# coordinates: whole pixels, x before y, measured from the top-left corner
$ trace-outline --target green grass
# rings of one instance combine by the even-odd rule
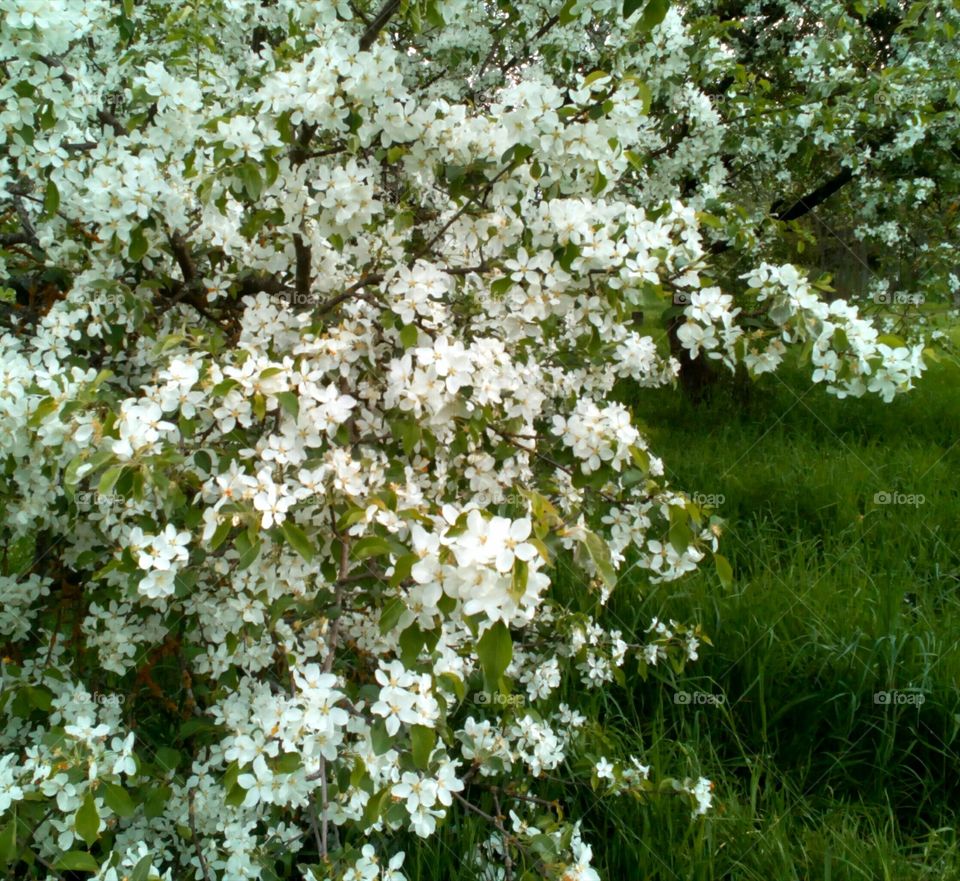
[[[672,389],[644,394],[635,406],[674,485],[688,492],[724,497],[716,512],[727,521],[721,548],[733,565],[736,583],[724,589],[710,566],[674,584],[621,583],[611,602],[607,623],[638,637],[653,616],[703,624],[713,642],[673,685],[653,678],[600,692],[570,691],[568,697],[602,721],[607,756],[645,754],[660,776],[707,776],[715,782],[715,810],[694,822],[687,805],[671,798],[645,803],[626,798],[599,798],[582,782],[568,787],[567,815],[583,817],[584,837],[595,845],[595,865],[605,879],[812,881],[960,879],[958,752],[960,748],[960,489],[960,373],[946,366],[933,369],[915,392],[886,405],[877,400],[836,401],[801,376],[769,377],[751,390],[746,403],[723,384],[707,403],[695,407]],[[462,816],[444,828],[439,841],[407,852],[411,878],[476,878],[459,858],[481,831]],[[724,695],[723,706],[683,706],[674,702],[674,689]],[[923,695],[921,706],[876,704],[874,694],[893,689]],[[878,491],[924,497],[921,504],[877,504]]]

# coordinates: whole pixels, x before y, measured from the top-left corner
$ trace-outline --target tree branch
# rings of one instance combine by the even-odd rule
[[[527,43],[525,48],[530,47],[544,36],[559,22],[559,14],[555,14],[550,16]],[[504,75],[524,59],[530,57],[530,52],[528,51],[523,54],[515,56],[508,61],[500,70]]]
[[[32,244],[37,240],[27,232],[15,232],[17,233],[0,234],[0,247],[8,247],[23,244]]]
[[[190,252],[188,244],[179,233],[174,232],[169,238],[171,249],[182,273],[185,284],[189,286],[194,279],[196,275],[195,267]]]
[[[97,112],[97,119],[104,125],[110,126],[114,129],[115,135],[120,136],[125,135],[128,133],[126,128],[110,110],[102,109]]]
[[[359,43],[361,51],[367,51],[373,44],[379,34],[400,6],[400,0],[386,0],[383,6],[372,21],[366,28],[361,37]]]
[[[364,277],[349,287],[341,293],[329,299],[319,306],[317,310],[317,315],[322,315],[330,311],[345,300],[349,299],[361,289],[370,285],[379,284],[384,278],[383,273],[375,273]]]
[[[296,256],[295,290],[300,302],[307,302],[310,294],[311,284],[312,249],[310,245],[305,243],[301,235],[297,232],[293,237]]]
[[[853,171],[849,168],[844,168],[818,187],[800,198],[791,206],[785,210],[779,210],[776,204],[771,212],[771,216],[780,221],[789,221],[797,219],[808,213],[835,193],[853,179]]]
[[[252,274],[241,279],[239,292],[240,296],[254,295],[261,292],[276,295],[283,293],[288,293],[290,289],[273,274]]]

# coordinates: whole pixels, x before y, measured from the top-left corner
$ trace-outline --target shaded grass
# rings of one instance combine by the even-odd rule
[[[714,642],[680,677],[628,678],[627,686],[595,691],[569,689],[563,697],[604,725],[598,736],[607,757],[643,755],[658,776],[709,777],[715,783],[715,809],[705,818],[691,821],[689,804],[676,799],[598,798],[575,768],[565,787],[568,816],[583,818],[584,838],[594,844],[594,864],[604,879],[815,881],[960,879],[958,753],[960,749],[960,485],[960,373],[948,366],[932,369],[915,392],[886,405],[875,399],[836,401],[800,375],[764,378],[743,400],[742,390],[722,383],[707,402],[696,407],[672,389],[645,393],[633,404],[674,487],[717,498],[716,512],[727,521],[721,547],[734,567],[735,583],[724,589],[706,560],[700,571],[671,585],[627,579],[612,596],[606,624],[639,641],[652,616],[702,624]],[[454,815],[437,838],[407,851],[410,878],[479,878],[462,857],[487,833],[468,817]],[[674,700],[680,690],[723,696],[721,705],[681,705]],[[895,691],[912,696],[909,703],[878,703],[877,693]],[[917,497],[912,504],[885,504],[877,492]],[[557,586],[573,598],[582,587],[568,578]]]
[[[640,631],[651,615],[703,623],[715,641],[676,683],[676,689],[724,696],[723,706],[678,706],[658,683],[632,688],[619,727],[626,742],[638,733],[680,746],[716,784],[717,811],[695,835],[657,805],[641,808],[646,841],[658,855],[653,860],[642,846],[623,850],[606,865],[609,878],[637,870],[652,878],[960,878],[955,826],[960,797],[955,771],[960,747],[960,650],[960,527],[956,477],[960,456],[960,378],[947,367],[932,371],[918,391],[886,406],[876,400],[836,401],[801,377],[771,378],[753,391],[746,405],[728,388],[697,408],[669,390],[637,401],[637,411],[649,421],[653,447],[666,460],[672,482],[686,491],[716,497],[718,514],[728,521],[721,547],[733,564],[737,582],[728,590],[707,569],[674,585],[636,585],[615,595],[611,613]],[[613,840],[627,821],[623,807],[610,804],[596,840]],[[888,691],[898,691],[923,704],[876,703]],[[882,504],[877,492],[916,497],[911,504]]]

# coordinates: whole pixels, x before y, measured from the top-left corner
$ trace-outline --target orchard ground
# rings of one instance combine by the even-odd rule
[[[652,448],[668,462],[670,482],[715,503],[726,523],[721,548],[733,565],[736,583],[725,589],[710,566],[676,583],[653,586],[625,576],[608,610],[630,641],[653,617],[702,623],[713,641],[682,677],[628,677],[628,686],[588,693],[571,690],[566,698],[592,718],[599,702],[608,757],[643,751],[660,773],[713,779],[715,809],[691,822],[688,805],[667,798],[648,805],[598,794],[591,787],[589,767],[580,770],[577,803],[566,803],[569,816],[581,816],[602,878],[656,881],[827,881],[960,879],[958,752],[960,748],[960,528],[956,474],[960,463],[960,372],[952,365],[932,365],[916,391],[887,405],[876,399],[836,401],[801,375],[768,376],[750,389],[747,402],[726,382],[705,403],[694,407],[675,390],[645,391],[635,404],[638,417],[648,416]],[[461,813],[433,840],[407,852],[411,879],[480,878],[459,858],[484,831]]]

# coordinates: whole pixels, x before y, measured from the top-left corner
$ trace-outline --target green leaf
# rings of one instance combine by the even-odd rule
[[[603,174],[600,169],[599,163],[596,163],[595,168],[595,174],[592,186],[592,194],[596,196],[603,192],[606,187],[608,182],[606,177]]]
[[[694,536],[689,524],[689,516],[685,507],[673,506],[670,510],[670,517],[669,540],[675,551],[679,554],[684,553],[693,540]]]
[[[77,833],[85,842],[88,846],[92,846],[97,840],[100,820],[93,793],[89,791],[83,803],[75,815],[74,826]]]
[[[491,283],[491,291],[494,296],[499,297],[507,293],[515,284],[512,278],[508,277],[504,277],[496,280]]]
[[[51,397],[45,397],[38,405],[35,411],[31,415],[28,420],[28,427],[34,427],[39,426],[46,417],[57,410],[59,406],[58,402]]]
[[[440,0],[428,0],[425,9],[425,16],[429,24],[436,28],[441,28],[445,26],[446,22],[442,12]]]
[[[573,261],[582,254],[580,247],[572,241],[568,241],[562,252],[558,255],[558,262],[565,271],[571,271]]]
[[[266,415],[266,399],[260,392],[254,394],[253,399],[253,406],[252,408],[255,416],[258,421],[263,421]]]
[[[391,421],[389,425],[391,432],[395,438],[401,442],[406,455],[411,455],[419,442],[421,438],[421,427],[415,419],[396,419]]]
[[[893,334],[882,334],[877,337],[876,343],[880,344],[884,344],[892,348],[897,348],[904,347],[906,344],[902,338]]]
[[[499,680],[511,662],[512,656],[512,640],[509,630],[502,621],[498,621],[487,629],[477,643],[477,652],[483,671],[488,691],[495,691]]]
[[[307,562],[311,562],[314,557],[314,549],[312,544],[303,530],[289,519],[286,519],[281,526],[284,535],[289,543]]]
[[[400,556],[397,560],[394,567],[394,571],[390,579],[390,587],[396,587],[409,577],[413,566],[420,559],[418,555],[413,553]]]
[[[58,211],[60,203],[60,197],[58,189],[56,185],[52,180],[48,180],[45,191],[43,206],[45,214],[52,216]]]
[[[416,346],[419,335],[418,327],[414,324],[403,325],[400,331],[400,338],[402,346],[406,349],[412,348]]]
[[[641,32],[648,32],[663,21],[669,8],[669,0],[649,0],[644,8],[637,26]],[[624,7],[625,15],[629,15],[639,7],[640,3],[638,0],[625,0]],[[626,11],[628,5],[632,7],[630,13]]]
[[[429,764],[429,760],[436,741],[436,731],[429,727],[415,724],[411,726],[411,732],[412,754],[415,765],[422,770],[426,770]]]
[[[273,186],[279,175],[279,164],[272,156],[266,155],[263,160],[263,164],[265,172],[265,182],[267,187]]]
[[[224,397],[233,389],[239,386],[238,380],[228,378],[216,385],[211,391],[211,395],[218,397]]]
[[[390,552],[390,546],[386,539],[379,536],[368,536],[359,540],[352,545],[350,553],[350,557],[356,560],[360,560],[375,556],[383,555]]]
[[[286,412],[294,419],[298,419],[299,413],[299,404],[297,396],[293,392],[286,391],[276,393],[276,397],[282,408]]]
[[[387,730],[383,719],[377,718],[371,726],[371,740],[373,749],[375,755],[382,755],[388,751],[392,745],[392,740]]]
[[[417,623],[413,623],[401,633],[398,641],[401,652],[401,661],[405,667],[412,667],[416,662],[418,656],[426,641],[426,634]]]
[[[513,567],[510,593],[516,602],[525,594],[529,575],[529,565],[524,561],[516,559]]]
[[[383,812],[384,808],[390,803],[391,790],[391,786],[387,786],[379,792],[370,797],[365,807],[362,820],[362,826],[369,826],[377,822]]]
[[[229,790],[224,801],[226,805],[233,807],[238,807],[245,801],[246,795],[246,790],[236,782]]]
[[[0,833],[0,863],[8,864],[14,861],[17,855],[17,843],[16,828],[18,820],[14,813],[12,820]]]
[[[714,560],[717,573],[723,587],[730,587],[733,582],[733,570],[728,560],[723,555],[715,553]]]
[[[451,673],[441,673],[437,678],[440,682],[449,686],[453,691],[459,701],[463,701],[466,692],[464,682],[458,675]]]
[[[110,495],[124,471],[124,466],[117,465],[106,470],[102,476],[98,484],[98,492],[102,495]]]
[[[637,90],[638,95],[642,102],[644,115],[648,113],[652,102],[652,93],[646,82],[635,77],[631,79]]]
[[[136,809],[133,800],[124,788],[121,785],[106,783],[102,791],[104,802],[114,813],[123,818],[128,818],[134,815]]]
[[[617,579],[608,544],[601,537],[591,531],[586,531],[584,542],[589,555],[594,564],[601,579],[607,588],[611,589],[615,587]]]
[[[258,164],[252,160],[247,160],[240,167],[237,172],[245,191],[251,200],[257,200],[261,193],[263,184]]]
[[[215,550],[222,545],[232,530],[233,527],[230,519],[225,519],[219,524],[210,541],[211,550]]]
[[[181,753],[174,749],[167,747],[159,747],[156,752],[157,763],[164,772],[176,770],[182,759]]]
[[[398,622],[403,613],[406,609],[406,605],[400,597],[393,597],[383,609],[380,616],[379,625],[381,635],[389,632]]]
[[[129,877],[129,881],[148,881],[152,867],[152,854],[147,854],[139,860],[131,873]]]
[[[240,772],[240,764],[235,760],[228,765],[220,782],[222,787],[225,792],[230,792],[237,783]]]
[[[558,842],[553,836],[541,833],[531,838],[529,842],[531,849],[544,860],[550,862],[557,860],[560,855],[560,848]]]
[[[558,23],[562,26],[570,23],[576,20],[578,17],[574,12],[578,0],[567,0],[558,13]]]
[[[235,547],[239,554],[238,567],[241,570],[248,568],[257,558],[261,549],[261,543],[259,539],[255,541],[251,541],[247,532],[241,532],[237,537],[235,541]]]
[[[290,774],[302,767],[302,760],[299,753],[293,752],[291,753],[283,753],[278,756],[274,763],[273,770],[277,773],[283,773]]]
[[[45,131],[51,128],[56,124],[57,118],[53,101],[44,103],[43,109],[40,115],[39,120],[41,130]]]
[[[91,854],[81,851],[68,851],[60,856],[54,864],[55,869],[63,871],[82,871],[95,873],[99,872],[100,868],[99,864]]]
[[[142,227],[138,226],[131,231],[130,238],[130,243],[128,251],[129,258],[134,262],[139,262],[147,252],[149,246]]]

